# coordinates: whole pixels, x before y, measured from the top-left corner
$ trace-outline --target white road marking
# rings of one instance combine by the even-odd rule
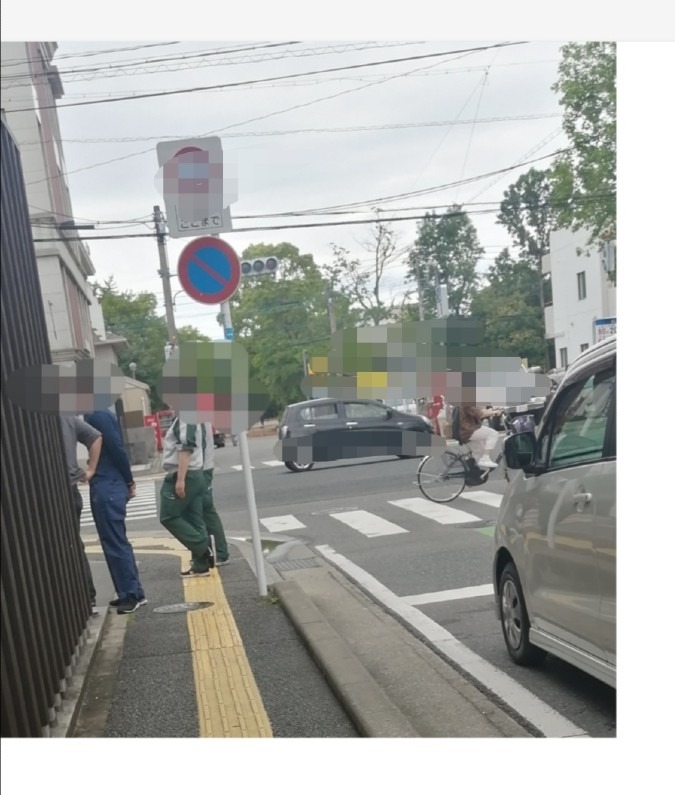
[[[153,518],[157,517],[157,508],[156,487],[154,481],[138,483],[136,489],[136,497],[127,503],[126,522]],[[83,501],[83,508],[81,518],[81,527],[94,527],[95,523],[91,509],[89,487],[81,486]]]
[[[496,494],[492,492],[478,490],[476,491],[469,491],[461,493],[461,499],[472,501],[482,504],[497,508],[500,506],[503,498],[502,495]]]
[[[243,469],[243,465],[239,464],[237,465],[232,465],[232,467],[231,468],[237,471],[242,471]],[[253,470],[256,468],[254,466],[250,466],[250,469]]]
[[[264,525],[267,530],[272,533],[277,532],[282,532],[299,529],[304,529],[306,526],[293,515],[280,515],[282,516],[277,516],[260,519],[260,523]]]
[[[420,605],[445,602],[449,601],[479,597],[490,595],[494,593],[492,584],[486,585],[474,586],[442,591],[418,594],[402,597],[403,601],[410,605]]]
[[[345,524],[370,538],[388,535],[407,533],[407,530],[389,521],[367,511],[361,510],[355,510],[341,513],[330,513],[331,517]]]
[[[502,671],[479,656],[442,627],[412,605],[408,604],[365,571],[327,545],[319,545],[315,548],[328,560],[343,571],[375,599],[398,615],[404,622],[426,637],[442,655],[456,663],[539,730],[547,737],[585,737],[589,735]]]
[[[480,521],[479,517],[445,505],[434,503],[424,498],[408,498],[400,500],[389,501],[390,504],[412,512],[443,525],[448,525]]]
[[[284,462],[277,460],[272,460],[268,461],[264,461],[262,462],[265,466],[272,467],[284,466]]]

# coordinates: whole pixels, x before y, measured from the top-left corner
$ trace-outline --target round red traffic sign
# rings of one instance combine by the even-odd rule
[[[241,268],[238,256],[230,245],[215,237],[203,237],[192,241],[183,249],[178,261],[178,277],[183,290],[196,301],[205,304],[216,304],[229,300],[238,288],[241,276]]]

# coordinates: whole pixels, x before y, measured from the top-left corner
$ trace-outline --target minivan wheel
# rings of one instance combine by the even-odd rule
[[[285,461],[284,464],[290,471],[295,472],[303,472],[311,470],[314,466],[314,462],[307,464],[300,464],[293,462]]]
[[[520,581],[514,563],[508,563],[502,573],[499,586],[499,612],[503,635],[510,656],[517,664],[526,666],[539,664],[546,656],[546,652],[532,645],[529,640],[530,624]]]

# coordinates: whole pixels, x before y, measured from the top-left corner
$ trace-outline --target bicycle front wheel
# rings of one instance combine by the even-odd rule
[[[452,453],[445,452],[439,456],[428,456],[423,459],[418,467],[417,476],[418,487],[426,498],[437,503],[447,503],[455,499],[462,493],[466,484],[466,469],[462,458]]]

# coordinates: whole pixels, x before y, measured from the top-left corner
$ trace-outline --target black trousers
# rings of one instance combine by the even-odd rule
[[[78,526],[78,536],[80,540],[82,555],[84,563],[87,582],[88,593],[91,605],[95,605],[96,601],[96,593],[91,568],[86,553],[84,544],[79,533],[81,516],[83,508],[83,498],[77,485],[73,485],[72,490],[77,514]]]

